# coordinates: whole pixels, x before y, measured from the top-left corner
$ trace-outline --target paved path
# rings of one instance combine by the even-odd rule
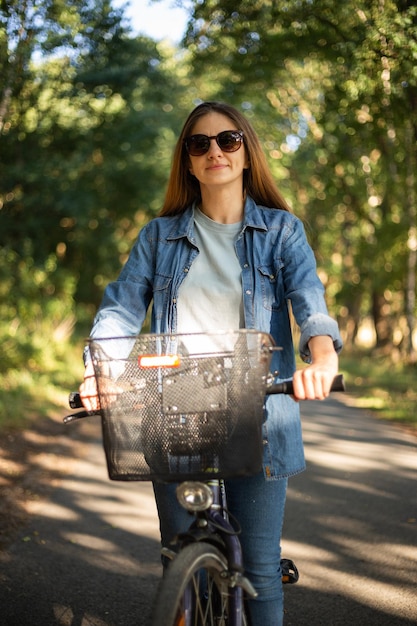
[[[321,403],[303,404],[304,430],[309,470],[290,481],[283,553],[297,562],[300,570],[300,583],[286,587],[286,626],[403,626],[417,623],[417,438],[334,399]],[[31,520],[7,551],[0,555],[0,626],[147,626],[152,602],[160,572],[157,518],[150,485],[146,483],[116,483],[108,481],[100,441],[99,423],[72,425],[72,436],[80,440],[79,459],[71,467],[70,473],[61,479],[48,498],[31,503]],[[64,449],[55,462],[66,463]],[[40,442],[39,460],[47,455]]]
[[[332,398],[324,403],[310,403],[303,408],[303,426],[309,470],[291,480],[284,537],[284,550],[299,564],[300,580],[294,587],[286,588],[287,626],[400,626],[417,623],[417,438],[396,427],[369,416],[366,412],[340,404]]]

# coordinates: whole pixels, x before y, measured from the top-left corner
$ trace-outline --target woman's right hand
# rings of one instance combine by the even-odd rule
[[[93,364],[90,360],[86,366],[83,383],[80,385],[79,390],[80,394],[83,404],[88,411],[96,411],[100,410],[100,405],[97,388]]]

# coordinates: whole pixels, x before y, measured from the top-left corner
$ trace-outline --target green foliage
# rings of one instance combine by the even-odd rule
[[[66,348],[59,357],[49,359],[50,368],[43,371],[28,371],[21,365],[18,370],[12,369],[7,371],[2,377],[2,386],[0,392],[0,430],[7,428],[22,428],[30,426],[31,421],[37,421],[58,415],[63,415],[68,411],[68,392],[77,389],[82,378],[84,369],[80,356],[82,349],[82,343],[78,342],[74,344],[66,344]]]
[[[0,363],[0,374],[23,367],[26,371],[39,372],[50,371],[65,350],[74,325],[73,294],[75,287],[74,277],[57,268],[57,260],[52,256],[46,259],[42,267],[36,266],[29,252],[23,259],[10,249],[0,248],[0,317],[2,321],[0,328],[0,341],[2,348]]]
[[[2,238],[21,255],[29,241],[35,263],[43,262],[44,257],[57,252],[62,266],[77,275],[83,275],[83,281],[78,284],[77,299],[98,304],[104,282],[116,273],[129,248],[138,225],[155,213],[162,201],[162,191],[167,175],[178,114],[171,102],[176,90],[160,66],[164,62],[152,42],[139,40],[129,44],[131,59],[136,61],[136,76],[126,78],[124,68],[119,80],[123,86],[122,92],[115,90],[115,85],[101,82],[106,78],[100,71],[94,74],[80,71],[68,58],[50,60],[34,70],[36,80],[28,81],[19,100],[12,100],[9,110],[9,121],[1,139],[4,147],[3,191]],[[117,68],[110,72],[113,83],[117,83]]]
[[[54,382],[61,362],[72,371],[66,356],[76,321],[86,334],[106,283],[118,273],[140,226],[159,210],[177,129],[183,114],[178,103],[184,90],[172,61],[174,51],[160,47],[147,38],[130,38],[121,23],[121,12],[112,10],[110,2],[44,2],[13,2],[0,4],[0,61],[0,309],[1,373],[3,382],[0,414],[6,417],[11,401],[19,414],[18,399],[31,404],[38,394],[31,387],[42,379],[42,388],[46,390],[45,377]],[[61,379],[62,386],[68,390],[68,381]],[[81,347],[77,361],[81,367]]]

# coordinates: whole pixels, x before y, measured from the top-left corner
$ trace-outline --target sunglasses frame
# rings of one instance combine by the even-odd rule
[[[195,134],[188,137],[184,139],[184,144],[187,151],[190,156],[202,156],[209,151],[212,139],[215,139],[218,146],[223,152],[230,153],[237,152],[243,144],[244,132],[241,130],[226,130],[221,132],[214,136],[209,136],[202,133]],[[188,142],[196,137],[202,137],[208,140],[206,149],[202,152],[195,154],[191,151]],[[219,139],[222,135],[231,133],[239,137],[239,142],[235,136],[236,142],[236,146],[232,149],[223,148]]]

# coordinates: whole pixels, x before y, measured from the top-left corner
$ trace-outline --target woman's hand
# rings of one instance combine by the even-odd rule
[[[332,339],[328,336],[317,336],[310,339],[309,346],[312,358],[312,364],[304,368],[296,371],[293,376],[294,396],[295,400],[323,400],[329,395],[330,389],[334,378],[338,371],[338,357],[333,345]]]
[[[100,403],[99,401],[93,365],[91,361],[87,363],[85,371],[84,378],[84,382],[80,386],[79,390],[82,401],[85,407],[89,411],[95,411],[100,410]]]

